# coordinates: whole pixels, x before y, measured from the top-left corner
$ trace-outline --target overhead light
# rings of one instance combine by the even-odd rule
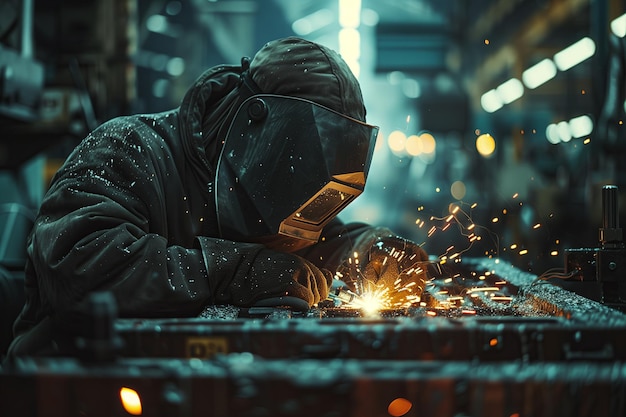
[[[590,37],[585,37],[554,55],[554,61],[559,70],[565,71],[580,63],[594,55],[596,48],[595,43]]]
[[[360,52],[360,34],[358,30],[350,28],[342,28],[339,33],[339,53],[350,68],[355,77],[358,78],[360,74],[360,66],[359,62]]]
[[[380,19],[380,17],[378,13],[374,10],[367,8],[362,10],[362,16],[361,16],[363,24],[367,26],[373,27],[377,25]]]
[[[524,92],[524,88],[521,82],[517,78],[512,78],[498,86],[496,90],[501,99],[503,104],[508,104],[516,100],[522,96]]]
[[[561,121],[556,125],[559,139],[563,142],[568,142],[572,139],[572,135],[569,124],[567,121]]]
[[[339,44],[339,52],[346,62],[357,79],[359,78],[360,72],[360,66],[359,62],[361,45],[360,38],[360,34],[357,28],[360,26],[361,4],[361,0],[339,0],[338,4],[339,12],[339,22],[341,27],[338,38]]]
[[[333,22],[334,14],[329,9],[323,8],[309,15],[294,21],[292,25],[292,30],[298,35],[305,36],[319,30]]]
[[[548,125],[546,129],[546,137],[548,141],[552,144],[556,144],[560,143],[559,130],[556,124],[552,123],[552,124]]]
[[[498,110],[503,107],[502,101],[499,95],[495,89],[493,89],[481,95],[481,105],[483,109],[487,112],[492,113]]]
[[[574,118],[569,121],[569,126],[571,133],[572,137],[576,138],[580,138],[588,135],[592,133],[593,129],[593,122],[591,118],[587,115],[581,115],[581,116]]]
[[[522,73],[522,79],[526,87],[530,89],[536,88],[550,80],[556,76],[557,69],[553,61],[547,58],[529,68]]]
[[[361,7],[361,0],[339,0],[339,23],[341,27],[348,28],[355,28],[359,27],[360,23]]]
[[[610,24],[611,29],[614,34],[619,37],[625,37],[626,35],[626,14],[624,14],[613,20]]]
[[[339,31],[339,52],[344,60],[357,60],[360,56],[360,34],[358,30],[351,28],[344,28]]]

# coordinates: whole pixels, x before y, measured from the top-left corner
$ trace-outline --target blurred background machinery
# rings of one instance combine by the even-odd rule
[[[341,53],[360,80],[368,109],[368,121],[382,127],[367,190],[341,217],[385,225],[423,244],[429,253],[446,258],[456,253],[474,256],[499,256],[536,273],[562,266],[564,249],[593,244],[601,215],[600,194],[602,184],[624,185],[624,83],[625,5],[621,0],[545,0],[531,1],[481,0],[472,2],[421,0],[212,0],[166,0],[64,1],[4,0],[0,6],[1,125],[0,158],[1,203],[19,204],[24,216],[36,209],[50,178],[72,147],[100,122],[121,114],[162,111],[177,106],[187,88],[204,69],[221,63],[239,63],[241,56],[251,55],[268,40],[293,34],[326,44]],[[447,229],[443,221],[456,206],[466,214]]]
[[[623,191],[612,196],[618,202],[608,227],[624,224],[626,162],[626,3],[622,0],[138,0],[2,0],[0,4],[0,297],[0,352],[5,350],[12,320],[22,304],[21,280],[26,237],[50,178],[74,146],[101,122],[122,114],[163,111],[177,106],[190,84],[210,65],[238,63],[271,39],[295,34],[339,50],[361,82],[370,123],[381,126],[367,189],[340,217],[389,227],[424,246],[427,251],[449,265],[460,259],[501,259],[517,274],[522,271],[555,281],[552,270],[580,271],[584,281],[595,281],[600,270],[612,279],[625,278],[623,273],[595,268],[596,253],[615,254],[615,248],[598,247],[598,227],[606,227],[602,206],[603,185],[611,184]],[[214,391],[214,403],[226,410],[249,410],[251,415],[263,415],[250,404],[268,391],[259,381],[271,381],[286,391],[307,394],[298,401],[287,401],[274,415],[302,414],[322,397],[331,402],[350,396],[353,409],[338,401],[333,411],[353,416],[401,397],[416,402],[425,391],[433,398],[456,398],[456,403],[435,400],[404,414],[386,408],[388,415],[563,415],[624,412],[623,314],[574,295],[538,304],[539,318],[492,312],[493,318],[446,317],[443,322],[424,322],[426,311],[362,324],[370,328],[326,324],[275,324],[299,338],[283,340],[296,351],[307,345],[311,356],[297,361],[258,361],[245,353],[267,355],[261,346],[243,343],[238,351],[230,338],[248,324],[230,323],[209,346],[201,340],[194,349],[219,349],[226,340],[231,354],[221,362],[162,362],[142,345],[145,335],[166,334],[159,340],[164,350],[187,328],[204,337],[213,327],[191,323],[117,323],[115,329],[126,344],[147,357],[129,357],[122,370],[67,362],[14,364],[23,378],[10,383],[22,392],[36,392],[36,385],[71,393],[78,398],[89,398],[110,381],[116,388],[129,369],[154,378],[142,380],[146,391],[155,390],[161,410],[187,411],[193,402],[181,400],[181,393]],[[425,337],[434,327],[443,331],[421,354],[408,376],[404,364],[375,362],[398,352],[400,342],[384,332]],[[335,344],[297,342],[325,331]],[[372,361],[354,366],[352,354],[362,348]],[[88,400],[80,406],[64,402],[68,414],[89,411]],[[323,365],[305,361],[324,354],[341,361]],[[234,409],[222,400],[234,392],[239,399]],[[61,397],[41,394],[42,408]],[[270,323],[261,332],[281,335]],[[92,382],[95,368],[103,379]],[[571,314],[574,305],[589,307]],[[277,372],[290,366],[294,375]],[[253,361],[257,374],[245,370]],[[454,351],[455,342],[468,350]],[[598,320],[612,323],[599,329]],[[304,382],[294,374],[310,375]],[[623,261],[623,244],[617,250]]]

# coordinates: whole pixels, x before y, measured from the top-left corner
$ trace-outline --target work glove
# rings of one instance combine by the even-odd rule
[[[330,271],[316,267],[313,263],[297,255],[275,251],[259,244],[232,242],[207,238],[199,238],[204,257],[210,283],[216,304],[230,304],[246,307],[252,306],[264,300],[282,297],[295,297],[306,302],[309,307],[327,298],[333,277]]]
[[[364,233],[355,241],[354,252],[342,265],[340,272],[341,278],[351,286],[353,291],[360,295],[372,294],[385,299],[387,307],[403,307],[419,302],[428,280],[428,254],[417,244],[409,240],[395,235],[386,228],[375,228]]]

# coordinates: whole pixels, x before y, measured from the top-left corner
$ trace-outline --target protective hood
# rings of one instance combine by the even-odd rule
[[[226,137],[217,167],[216,196],[217,214],[221,237],[234,240],[259,241],[278,235],[316,243],[324,226],[363,191],[371,161],[378,128],[346,116],[306,99],[270,94],[257,94],[244,101],[237,111]]]

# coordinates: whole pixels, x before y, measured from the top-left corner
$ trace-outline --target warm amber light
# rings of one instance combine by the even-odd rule
[[[435,152],[436,148],[436,141],[434,137],[431,133],[425,132],[424,132],[419,135],[419,137],[421,144],[421,149],[423,153],[427,154],[431,154]]]
[[[388,407],[388,411],[389,415],[396,417],[402,416],[409,412],[412,407],[412,403],[408,400],[400,397],[395,399],[390,403]]]
[[[476,149],[481,155],[486,157],[490,156],[494,153],[496,145],[495,140],[490,134],[484,133],[479,136],[476,140]]]
[[[133,389],[125,387],[120,388],[120,398],[123,406],[126,412],[132,415],[142,415],[142,407],[140,398],[138,393]]]
[[[466,193],[466,188],[465,184],[461,181],[455,181],[451,186],[451,194],[454,198],[458,200],[462,200],[465,197]]]

